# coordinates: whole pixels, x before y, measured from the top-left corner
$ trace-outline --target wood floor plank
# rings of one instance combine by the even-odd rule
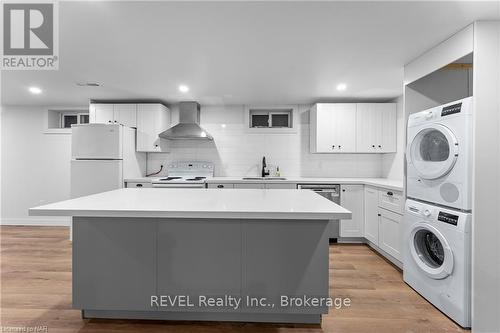
[[[402,281],[402,273],[368,247],[361,244],[331,245],[329,249],[330,257],[330,293],[332,297],[347,298],[351,299],[351,306],[338,309],[331,308],[328,314],[323,316],[321,327],[317,325],[283,325],[240,323],[145,321],[135,320],[83,320],[79,311],[71,308],[71,243],[68,239],[68,227],[44,227],[0,226],[0,266],[1,270],[0,325],[4,327],[21,327],[48,326],[48,332],[59,333],[84,333],[113,332],[184,333],[210,332],[308,333],[313,332],[342,333],[369,332],[402,333],[466,332],[430,304]]]

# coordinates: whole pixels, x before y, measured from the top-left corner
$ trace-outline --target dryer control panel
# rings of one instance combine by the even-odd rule
[[[450,105],[443,107],[441,111],[441,117],[457,113],[460,113],[462,108],[462,104],[461,102],[459,103]]]

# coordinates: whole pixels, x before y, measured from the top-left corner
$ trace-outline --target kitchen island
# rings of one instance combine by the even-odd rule
[[[311,191],[238,189],[224,191],[207,189],[122,189],[41,206],[30,209],[30,215],[73,216],[73,307],[81,310],[85,318],[114,318],[180,320],[205,320],[304,323],[320,323],[321,315],[328,312],[329,299],[328,246],[327,226],[330,220],[349,219],[352,213]]]

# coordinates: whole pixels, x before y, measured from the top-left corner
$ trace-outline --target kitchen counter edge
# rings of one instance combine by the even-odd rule
[[[246,180],[241,177],[215,177],[206,180],[207,184],[243,184],[276,183],[284,184],[288,183],[307,184],[355,184],[366,185],[399,191],[403,191],[403,180],[390,179],[386,178],[319,178],[297,177],[286,177],[286,180],[258,179]],[[123,181],[132,183],[137,182],[150,182],[154,179],[159,178],[146,177],[142,178],[128,178]]]

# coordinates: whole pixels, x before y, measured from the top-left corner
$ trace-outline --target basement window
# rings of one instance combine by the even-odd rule
[[[249,109],[249,128],[292,128],[293,109]]]
[[[82,109],[49,109],[47,113],[47,130],[44,132],[50,134],[52,133],[57,134],[66,134],[71,133],[71,125],[76,124],[89,124],[89,114],[88,110]]]

